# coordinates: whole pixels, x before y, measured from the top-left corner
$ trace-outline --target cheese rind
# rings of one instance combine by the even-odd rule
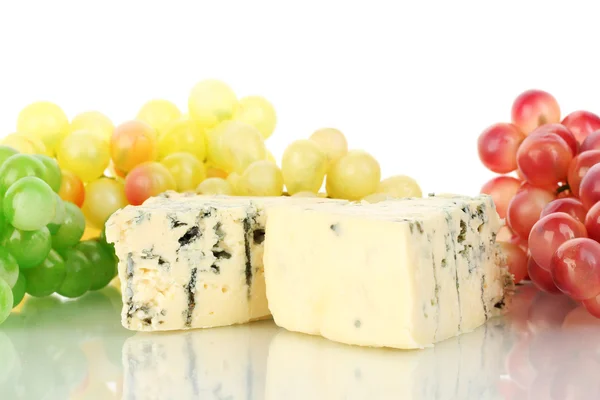
[[[374,204],[323,204],[276,207],[269,210],[264,261],[269,306],[276,324],[289,330],[318,335],[343,343],[376,347],[421,348],[478,327],[504,307],[504,296],[513,283],[494,239],[501,224],[490,196],[473,197],[440,197],[386,201]]]

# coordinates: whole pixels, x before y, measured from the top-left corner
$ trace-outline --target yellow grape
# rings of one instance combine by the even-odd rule
[[[34,136],[28,136],[24,134],[20,133],[14,133],[7,136],[2,140],[1,144],[11,147],[23,154],[46,154],[46,148],[43,142],[38,138]]]
[[[227,176],[226,180],[230,185],[234,194],[240,194],[240,181],[241,175],[236,172],[232,172]]]
[[[69,122],[67,117],[61,108],[54,103],[42,101],[33,103],[22,109],[18,116],[17,123],[17,132],[32,135],[42,140],[50,154],[53,154],[56,148],[61,141],[69,132]]]
[[[85,229],[83,235],[80,240],[83,241],[91,239],[97,238],[100,236],[101,230],[91,225],[91,222],[87,221],[86,220]]]
[[[422,197],[422,191],[418,184],[413,178],[403,175],[397,175],[385,179],[380,182],[377,191],[379,193],[384,193],[392,197],[398,198],[415,197]]]
[[[157,131],[159,135],[163,134],[170,125],[181,118],[181,112],[175,104],[167,100],[159,99],[155,99],[149,101],[142,106],[137,115],[136,119],[144,122],[153,127]]]
[[[204,164],[197,159],[190,153],[174,153],[169,155],[160,161],[169,171],[175,180],[177,191],[182,192],[193,190],[206,178],[206,172]]]
[[[228,85],[221,81],[212,79],[202,81],[195,85],[191,91],[188,102],[189,113],[192,119],[198,122],[202,128],[211,128],[217,125],[220,121],[228,120],[232,118],[238,106],[238,102],[237,97],[233,91]]]
[[[270,150],[266,149],[266,160],[273,162],[273,163],[277,164],[277,162],[274,156],[271,152]]]
[[[388,194],[384,193],[374,193],[364,197],[362,200],[369,203],[377,203],[383,201],[389,200],[394,198],[394,197]]]
[[[239,184],[240,191],[245,195],[250,196],[281,196],[283,189],[283,179],[281,171],[276,164],[266,160],[261,160],[250,164],[240,177]]]
[[[109,143],[101,139],[93,133],[86,131],[79,131],[70,134],[63,140],[57,150],[57,159],[61,168],[69,170],[79,177],[84,182],[89,182],[102,176],[105,169],[109,166],[110,156]]]
[[[202,162],[206,157],[206,147],[204,131],[197,122],[190,120],[179,120],[172,124],[159,138],[159,160],[170,154],[182,152],[186,152],[191,154]]]
[[[109,141],[114,131],[115,127],[112,121],[105,115],[97,111],[88,111],[76,115],[71,122],[71,132],[74,132],[84,130],[91,132],[103,140]]]
[[[87,221],[94,227],[98,229],[103,229],[105,223],[110,215],[119,209],[124,207],[128,204],[124,189],[124,182],[105,177],[102,177],[86,185],[86,191],[82,209]]]
[[[314,198],[318,197],[316,193],[308,191],[303,191],[295,193],[290,197],[295,197],[310,198],[314,197]]]
[[[291,143],[286,149],[283,154],[282,161],[282,171],[284,182],[288,192],[292,195],[303,191],[318,192],[322,184],[326,172],[327,162],[325,154],[314,141],[303,139]]]
[[[258,96],[247,96],[239,100],[239,105],[233,117],[234,120],[238,120],[249,124],[257,128],[263,137],[265,139],[269,138],[274,131],[277,120],[276,113],[272,105],[265,98]]]
[[[206,174],[207,178],[216,177],[223,178],[223,179],[227,178],[228,174],[227,172],[209,163],[205,163]]]
[[[222,178],[216,177],[212,177],[206,179],[199,184],[196,190],[197,193],[207,195],[234,195],[233,189],[230,183],[226,180]]]
[[[228,121],[222,124],[222,131],[217,138],[217,145],[215,154],[219,155],[212,161],[215,165],[227,171],[234,171],[240,174],[252,163],[266,158],[266,149],[263,138],[257,129],[245,123],[238,121]]]
[[[327,192],[331,197],[335,198],[351,200],[358,200],[376,191],[379,184],[381,174],[379,164],[375,158],[366,152],[359,150],[354,150],[349,152],[333,163],[327,175],[326,184]]]
[[[151,126],[141,121],[133,120],[121,124],[116,127],[110,141],[110,149],[112,160],[117,171],[122,171],[124,175],[137,166],[145,162],[154,161],[158,156],[158,142],[156,132]]]
[[[338,159],[348,152],[348,143],[343,133],[337,129],[331,128],[325,128],[315,131],[310,137],[310,139],[318,144],[327,157],[329,167]]]

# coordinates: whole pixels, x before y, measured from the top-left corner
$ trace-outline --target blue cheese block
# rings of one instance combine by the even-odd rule
[[[501,222],[490,196],[469,197],[441,196],[421,199],[402,199],[370,204],[335,204],[289,205],[271,208],[266,228],[268,236],[264,251],[264,264],[269,306],[276,324],[288,330],[323,336],[335,341],[356,345],[410,349],[427,347],[443,340],[475,329],[504,308],[506,296],[512,287],[512,280],[495,240]]]

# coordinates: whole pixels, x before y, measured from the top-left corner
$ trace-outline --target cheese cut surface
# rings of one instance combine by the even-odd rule
[[[106,225],[107,241],[114,243],[119,262],[119,276],[121,283],[123,300],[122,323],[125,328],[138,331],[173,330],[222,326],[248,322],[270,316],[265,293],[263,258],[266,219],[265,208],[272,204],[302,202],[302,204],[329,201],[322,199],[252,198],[217,196],[201,196],[168,192],[160,196],[150,199],[140,206],[128,206],[112,215]]]
[[[440,196],[421,199],[403,199],[371,204],[319,204],[270,208],[266,229],[269,235],[263,250],[268,303],[276,324],[288,330],[323,336],[334,341],[358,345],[409,349],[427,347],[442,340],[473,330],[501,311],[513,282],[494,239],[501,223],[491,197]]]

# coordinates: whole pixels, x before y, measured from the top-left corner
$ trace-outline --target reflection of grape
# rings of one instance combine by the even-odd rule
[[[64,280],[66,273],[64,260],[55,250],[51,250],[46,259],[39,265],[33,268],[25,270],[23,272],[26,279],[26,292],[31,295],[37,297],[42,297],[50,295],[58,289]]]
[[[124,207],[128,204],[125,195],[123,182],[114,179],[103,177],[88,184],[86,188],[86,195],[82,210],[86,218],[92,225],[98,229],[102,229],[106,221],[110,215],[119,209]]]
[[[23,299],[26,291],[26,279],[23,273],[24,272],[20,272],[16,283],[15,284],[12,289],[13,297],[13,307],[15,307],[19,305]]]
[[[258,96],[249,96],[240,99],[238,107],[233,117],[234,120],[238,120],[249,124],[257,128],[265,140],[272,135],[275,128],[277,118],[273,107],[265,98]]]
[[[108,117],[101,113],[96,111],[90,111],[81,113],[74,117],[71,123],[71,132],[81,131],[83,130],[88,131],[104,141],[110,141],[110,139],[114,130],[114,126],[112,122]]]
[[[247,168],[241,176],[239,184],[242,194],[249,196],[281,196],[283,189],[283,179],[281,171],[277,166],[277,165],[269,161],[261,160],[253,163]]]
[[[34,267],[43,261],[50,251],[52,242],[51,241],[50,233],[46,227],[40,229],[35,231],[21,231],[15,228],[9,227],[3,232],[0,244],[8,250],[14,257],[17,261],[21,269]]]
[[[6,320],[10,314],[12,310],[13,306],[13,296],[11,287],[7,284],[4,280],[0,279],[0,324]]]
[[[142,106],[137,115],[136,119],[145,122],[156,130],[159,135],[163,133],[166,128],[172,123],[181,118],[181,113],[175,104],[167,100],[159,99],[155,99],[147,102]]]
[[[64,257],[66,273],[65,277],[57,292],[59,294],[66,297],[73,298],[79,297],[89,290],[92,282],[92,266],[90,262],[81,251],[73,248],[64,250]]]
[[[183,152],[170,154],[159,162],[168,169],[175,181],[177,191],[182,192],[193,190],[206,178],[206,171],[203,163],[201,162],[190,153]]]
[[[210,128],[216,126],[220,121],[228,120],[232,118],[238,106],[237,98],[234,92],[223,82],[216,80],[204,80],[195,85],[191,91],[188,102],[189,113],[192,119],[197,121],[204,128]]]
[[[52,153],[55,148],[58,144],[69,132],[69,122],[67,117],[63,111],[56,105],[49,102],[37,102],[27,106],[19,113],[17,123],[17,131],[23,133],[35,136],[43,140],[48,150]]]
[[[381,174],[379,163],[369,154],[363,151],[354,150],[349,152],[334,163],[328,173],[326,183],[327,192],[331,197],[350,200],[357,200],[375,192],[379,183]]]
[[[0,280],[6,281],[11,288],[15,285],[18,278],[19,273],[19,269],[18,264],[15,258],[10,254],[6,248],[0,247]]]
[[[298,140],[291,143],[285,150],[282,157],[282,171],[284,182],[288,192],[292,195],[296,193],[305,191],[316,192],[321,188],[327,167],[327,159],[325,154],[316,142],[309,140]]]

